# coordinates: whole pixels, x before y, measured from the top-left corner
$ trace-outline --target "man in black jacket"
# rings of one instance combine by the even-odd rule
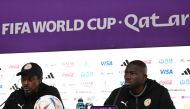
[[[55,101],[52,99],[51,99],[54,104],[54,105],[58,105],[54,103],[57,103],[62,106],[61,107],[60,109],[64,109],[64,107],[59,93],[57,89],[58,88],[52,87],[54,86],[49,86],[43,83],[42,80],[43,75],[41,67],[38,64],[34,63],[27,63],[22,67],[21,72],[17,73],[17,76],[21,75],[21,81],[22,85],[21,89],[17,90],[16,90],[10,95],[5,103],[3,109],[34,109],[34,106],[37,100],[39,101],[39,98],[44,96],[46,95],[50,95],[55,98],[59,98]],[[46,108],[49,109],[48,106],[49,105],[48,103]],[[47,102],[46,100],[44,103]],[[59,102],[56,101],[58,100]],[[39,102],[38,104],[40,104]],[[55,109],[57,109],[56,107]]]
[[[115,105],[119,108],[117,109],[175,109],[175,107],[167,89],[163,86],[162,86],[155,81],[147,78],[147,67],[145,63],[139,60],[134,60],[128,64],[125,70],[124,78],[125,80],[125,85],[112,91],[112,92],[105,102],[104,105]]]

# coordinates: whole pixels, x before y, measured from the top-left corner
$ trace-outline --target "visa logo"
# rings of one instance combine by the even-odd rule
[[[172,58],[167,58],[165,59],[160,59],[159,62],[161,64],[172,64],[173,62]]]
[[[167,69],[163,70],[160,70],[161,74],[173,74],[173,73],[172,69]]]
[[[101,65],[104,66],[109,66],[113,65],[112,61],[101,61]]]

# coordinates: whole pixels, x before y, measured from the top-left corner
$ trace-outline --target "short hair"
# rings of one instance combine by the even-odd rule
[[[129,63],[127,66],[132,64],[135,65],[136,65],[140,67],[145,69],[145,73],[147,73],[147,67],[145,63],[143,61],[139,60],[134,60],[130,62]]]

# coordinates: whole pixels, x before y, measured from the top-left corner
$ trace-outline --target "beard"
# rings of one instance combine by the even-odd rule
[[[31,95],[31,91],[28,89],[30,88],[24,87],[23,86],[24,94],[27,96]]]

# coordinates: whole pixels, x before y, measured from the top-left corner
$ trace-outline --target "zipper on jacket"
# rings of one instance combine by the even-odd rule
[[[134,97],[136,98],[136,109],[138,109],[138,97]]]

